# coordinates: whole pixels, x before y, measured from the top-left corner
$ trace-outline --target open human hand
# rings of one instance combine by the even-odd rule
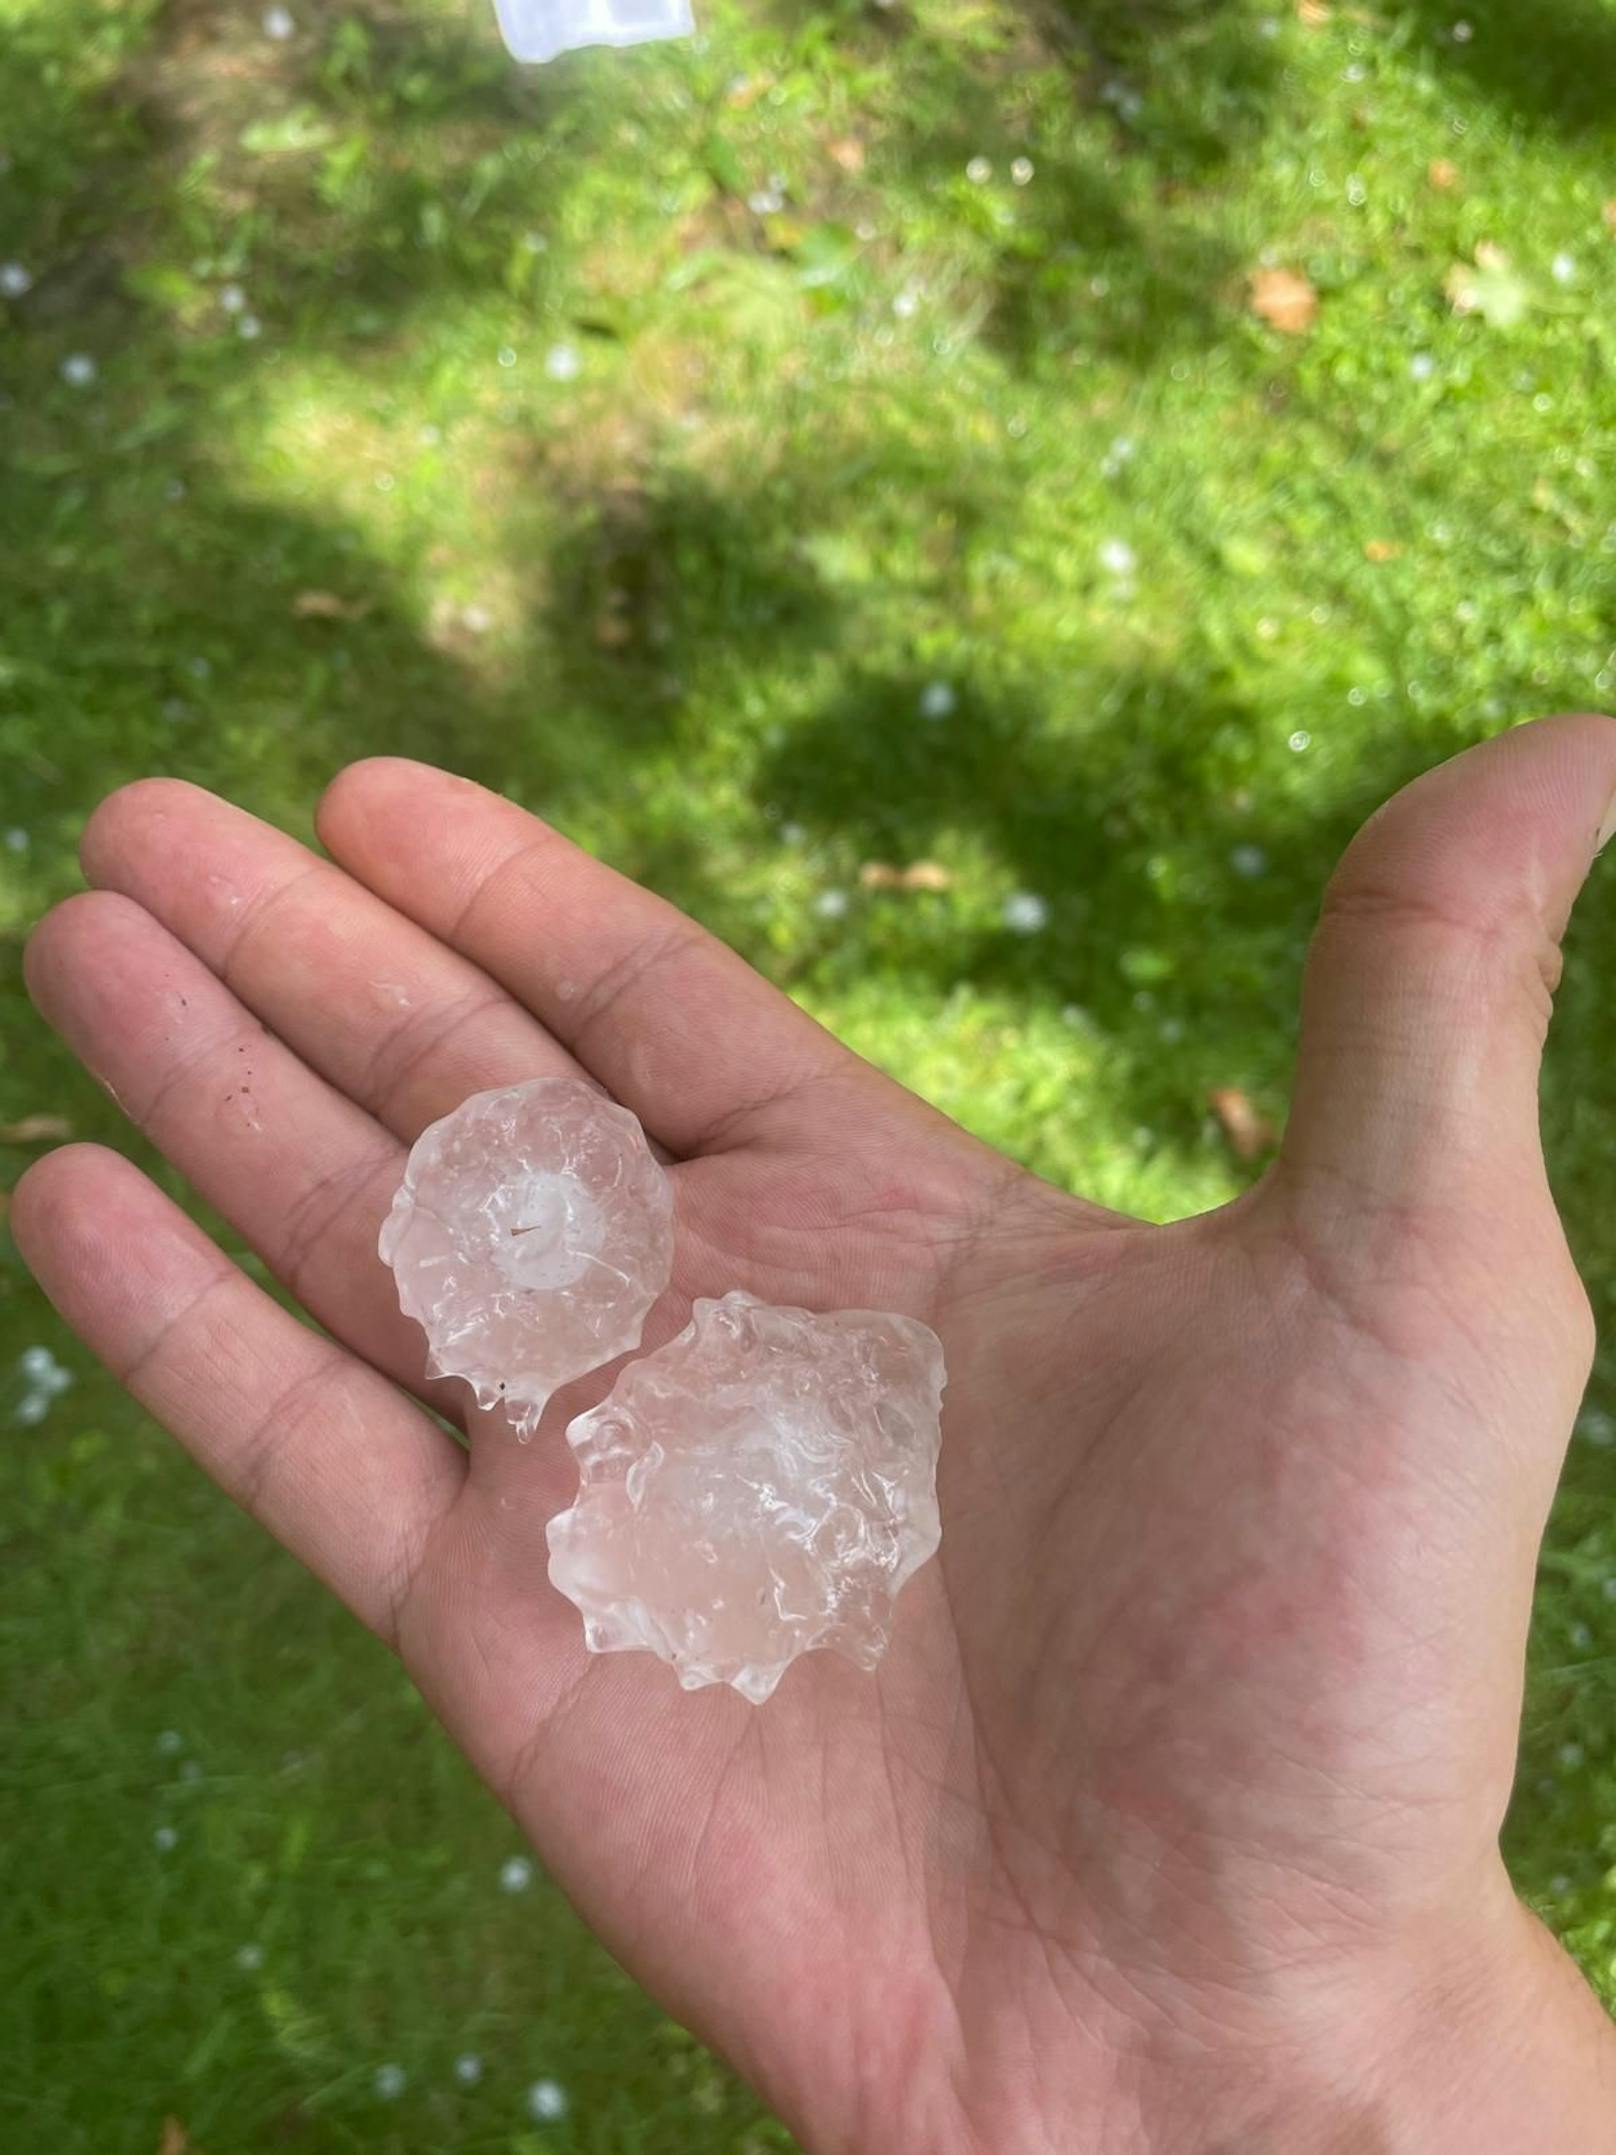
[[[1616,2148],[1616,2036],[1568,1961],[1512,1897],[1496,1847],[1513,1765],[1534,1554],[1591,1354],[1591,1321],[1544,1181],[1535,1084],[1560,929],[1616,796],[1616,723],[1566,718],[1519,730],[1430,773],[1370,822],[1333,882],[1309,968],[1294,1109],[1280,1160],[1259,1186],[1222,1211],[1162,1229],[1117,1217],[1036,1181],[859,1061],[701,929],[509,803],[428,767],[382,759],[343,772],[318,814],[329,861],[199,789],[154,779],[111,796],[83,840],[90,890],[55,909],[29,945],[36,1003],[162,1151],[263,1257],[330,1337],[297,1322],[117,1153],[67,1146],[25,1176],[11,1214],[23,1255],[76,1331],[219,1481],[385,1638],[603,1938],[667,2005],[734,2060],[814,2150],[936,2155],[1326,2155]],[[911,1582],[879,1674],[811,1655],[761,1710],[722,1690],[688,1695],[648,1656],[587,1656],[575,1611],[548,1586],[544,1526],[573,1486],[561,1426],[605,1381],[572,1387],[527,1448],[423,1376],[423,1338],[400,1314],[375,1239],[413,1138],[473,1090],[579,1068],[637,1113],[670,1159],[680,1223],[676,1280],[647,1337],[658,1345],[697,1297],[743,1286],[773,1302],[900,1309],[934,1324],[947,1346],[940,1556]],[[466,1427],[464,1448],[420,1404]]]

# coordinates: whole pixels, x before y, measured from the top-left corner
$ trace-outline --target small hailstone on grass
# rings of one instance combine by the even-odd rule
[[[1570,1627],[1568,1635],[1569,1643],[1575,1651],[1584,1652],[1593,1646],[1593,1633],[1586,1623],[1578,1622]]]
[[[1002,918],[1006,927],[1016,932],[1027,934],[1039,932],[1048,924],[1049,906],[1043,898],[1032,892],[1015,892],[1006,899],[1002,908]]]
[[[1563,285],[1573,282],[1576,275],[1576,261],[1569,253],[1559,252],[1553,258],[1551,264],[1551,273],[1555,281]]]
[[[30,840],[29,833],[21,827],[12,826],[4,831],[4,841],[7,849],[18,854],[29,850]]]
[[[806,836],[806,830],[802,824],[792,821],[781,823],[779,834],[781,842],[792,847],[802,844]]]
[[[1312,736],[1308,731],[1300,729],[1291,733],[1288,739],[1288,747],[1293,753],[1302,754],[1311,746]]]
[[[454,2076],[458,2082],[465,2086],[474,2086],[481,2080],[483,2072],[483,2062],[477,2054],[465,2053],[455,2059],[453,2068]]]
[[[977,185],[985,184],[991,179],[993,168],[989,159],[980,155],[972,158],[965,167],[967,179]]]
[[[1575,1771],[1583,1764],[1585,1756],[1584,1748],[1579,1742],[1569,1741],[1559,1747],[1557,1757],[1561,1767],[1567,1771]]]
[[[247,301],[245,290],[240,284],[232,282],[221,286],[217,296],[220,307],[228,314],[238,315],[246,311]]]
[[[838,889],[829,889],[819,894],[814,902],[813,910],[821,918],[830,920],[841,919],[848,911],[849,901],[847,893]]]
[[[155,1747],[161,1756],[175,1756],[183,1747],[183,1737],[177,1730],[165,1729],[158,1734]]]
[[[1110,538],[1102,542],[1099,551],[1099,558],[1103,567],[1115,577],[1125,577],[1132,574],[1137,564],[1137,558],[1131,544],[1120,538]]]
[[[1474,35],[1473,25],[1468,20],[1458,20],[1452,25],[1451,36],[1454,42],[1462,44],[1470,42]]]
[[[1436,363],[1433,355],[1427,352],[1416,352],[1409,361],[1409,374],[1417,381],[1429,380],[1435,372]]]
[[[11,298],[21,298],[29,292],[34,281],[30,272],[19,262],[11,261],[0,265],[0,296]]]
[[[527,2106],[533,2118],[543,2121],[555,2121],[565,2116],[569,2107],[567,2095],[559,2083],[549,2079],[540,2079],[528,2089]]]
[[[171,1852],[177,1845],[179,1837],[177,1831],[172,1825],[164,1824],[155,1829],[153,1835],[153,1844],[160,1853]]]
[[[61,363],[59,371],[63,381],[74,387],[87,387],[96,380],[98,372],[97,362],[90,354],[76,353],[66,356]]]
[[[261,24],[264,35],[273,41],[287,41],[296,34],[296,22],[287,7],[277,5],[269,8],[262,17]]]
[[[1017,157],[1010,166],[1010,174],[1013,184],[1020,188],[1028,185],[1034,177],[1035,169],[1031,160],[1025,157]]]
[[[919,302],[917,293],[911,289],[905,288],[894,295],[891,306],[893,314],[900,319],[909,319],[916,313]]]
[[[262,324],[260,319],[252,313],[241,313],[236,320],[236,330],[239,337],[247,341],[257,340],[262,333]]]
[[[498,365],[502,368],[509,369],[515,367],[517,363],[517,354],[513,348],[506,346],[499,349],[496,356]]]
[[[562,343],[552,347],[546,355],[545,370],[550,378],[559,382],[567,382],[576,378],[581,370],[581,358],[576,348],[569,344]]]
[[[505,1862],[499,1874],[499,1883],[502,1891],[513,1894],[525,1891],[531,1885],[534,1869],[530,1860],[521,1856],[514,1856]]]
[[[764,216],[780,213],[784,206],[784,195],[772,186],[757,190],[748,196],[748,207],[755,215]]]
[[[1609,1413],[1596,1407],[1588,1407],[1582,1412],[1577,1421],[1577,1431],[1588,1442],[1598,1448],[1609,1448],[1616,1440],[1616,1422]]]
[[[923,718],[935,721],[949,717],[956,708],[956,693],[952,685],[944,680],[937,680],[927,684],[923,690],[919,702],[919,712]]]
[[[377,2069],[374,2078],[374,2085],[377,2096],[385,2100],[394,2100],[403,2094],[408,2079],[402,2066],[396,2063],[387,2063]]]
[[[235,1957],[237,1967],[244,1972],[255,1972],[262,1967],[264,1959],[263,1948],[256,1943],[249,1942],[240,1947]]]
[[[1257,879],[1267,872],[1268,858],[1261,846],[1250,843],[1238,845],[1231,850],[1229,857],[1230,866],[1236,874],[1246,879]]]

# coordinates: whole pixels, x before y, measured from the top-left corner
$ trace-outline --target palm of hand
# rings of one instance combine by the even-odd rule
[[[1213,2026],[1258,2057],[1307,2003],[1456,1908],[1501,1902],[1495,1837],[1509,1783],[1532,1546],[1584,1370],[1586,1320],[1531,1148],[1515,1129],[1459,1186],[1439,1152],[1449,1095],[1367,1062],[1345,1110],[1331,1109],[1332,1067],[1302,1068],[1294,1144],[1270,1181],[1225,1213],[1165,1230],[1115,1220],[1033,1182],[845,1054],[688,924],[488,796],[410,766],[358,766],[328,800],[321,832],[355,881],[204,795],[162,783],[113,797],[86,842],[94,893],[57,911],[33,945],[29,977],[48,1016],[351,1352],[322,1347],[234,1274],[127,1165],[84,1148],[54,1157],[19,1192],[18,1237],[66,1314],[220,1478],[397,1644],[421,1686],[611,1944],[824,2146],[1011,2145],[1042,2118],[1115,2116],[1118,2056],[1193,2049]],[[545,1582],[544,1521],[568,1498],[572,1469],[551,1432],[527,1450],[475,1429],[469,1462],[383,1380],[460,1407],[417,1381],[422,1350],[371,1253],[405,1140],[471,1090],[567,1062],[558,1038],[675,1153],[681,1257],[663,1337],[697,1296],[742,1286],[772,1301],[899,1308],[935,1324],[947,1347],[942,1554],[907,1589],[891,1654],[875,1680],[815,1655],[760,1713],[725,1692],[686,1696],[642,1656],[587,1657],[574,1613]],[[1434,961],[1455,931],[1420,889],[1387,895],[1338,911],[1329,1002],[1313,1015],[1322,1055],[1353,1054],[1364,943]],[[1518,1069],[1500,1067],[1499,1132],[1520,1110]],[[114,1276],[131,1243],[150,1253],[143,1285]],[[1582,750],[1597,776],[1612,759],[1602,730]]]

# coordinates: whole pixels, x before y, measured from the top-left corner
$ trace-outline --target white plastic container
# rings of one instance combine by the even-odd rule
[[[500,28],[508,48],[519,61],[544,63],[567,51],[589,46],[624,46],[690,34],[694,27],[689,0],[494,0]]]

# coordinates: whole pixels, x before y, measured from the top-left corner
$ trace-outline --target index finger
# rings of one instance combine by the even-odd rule
[[[728,948],[676,908],[613,870],[516,805],[468,781],[407,760],[384,758],[353,765],[333,782],[318,811],[318,833],[331,854],[370,888],[506,986],[576,1058],[674,1152],[687,1156],[757,1141],[789,1118],[794,1139],[817,1123],[844,1142],[851,1114],[863,1125],[901,1095]]]

